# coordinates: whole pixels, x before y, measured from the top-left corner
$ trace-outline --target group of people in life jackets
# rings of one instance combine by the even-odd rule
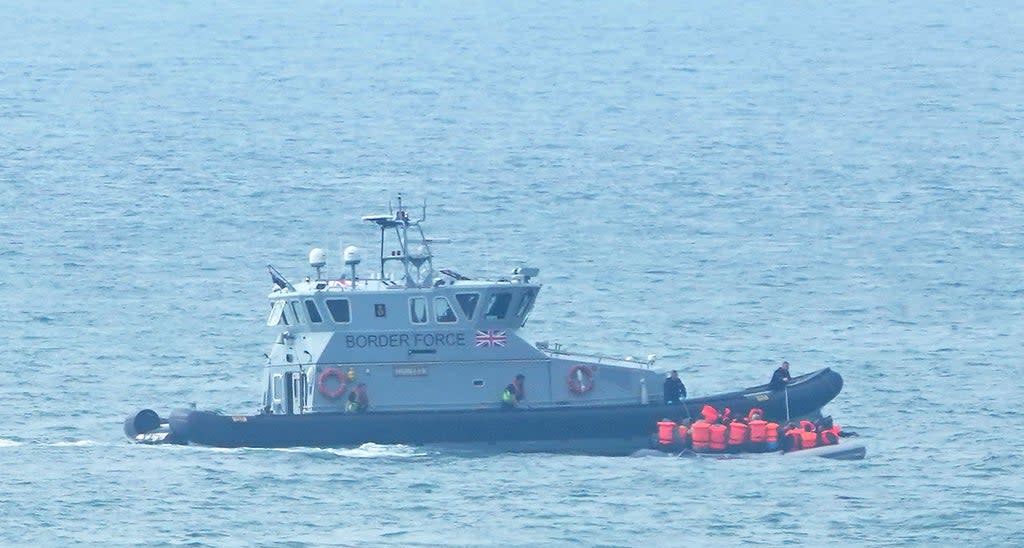
[[[698,453],[732,453],[747,452],[758,453],[782,450],[786,452],[837,444],[841,431],[840,426],[827,417],[820,419],[817,423],[806,420],[782,425],[764,419],[764,412],[759,408],[752,408],[745,417],[733,417],[730,408],[720,410],[705,404],[701,411],[701,417],[692,423],[688,420],[678,423],[666,418],[658,422],[657,441],[659,448],[667,450],[691,450]]]

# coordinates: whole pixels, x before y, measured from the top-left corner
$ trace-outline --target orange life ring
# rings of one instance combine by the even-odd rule
[[[346,391],[347,375],[337,368],[330,367],[323,370],[318,376],[317,385],[319,392],[326,397],[333,399],[342,395]],[[327,387],[326,382],[332,377],[336,378],[339,383],[338,387],[332,390]]]
[[[583,394],[589,392],[594,388],[593,371],[590,367],[583,365],[575,365],[569,371],[567,381],[570,392],[577,394]]]

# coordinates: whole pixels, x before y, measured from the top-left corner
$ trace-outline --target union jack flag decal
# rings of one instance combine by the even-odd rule
[[[476,331],[475,340],[475,347],[492,347],[496,346],[505,347],[507,338],[504,331],[487,330],[486,332],[482,331]]]

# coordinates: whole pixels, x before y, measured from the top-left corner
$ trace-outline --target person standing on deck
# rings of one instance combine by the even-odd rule
[[[776,369],[769,384],[769,388],[773,390],[777,390],[785,388],[789,383],[792,380],[789,371],[789,363],[785,360],[778,369]]]
[[[664,382],[663,388],[664,396],[664,402],[667,404],[676,404],[685,399],[687,394],[685,386],[678,376],[678,372],[674,369]]]

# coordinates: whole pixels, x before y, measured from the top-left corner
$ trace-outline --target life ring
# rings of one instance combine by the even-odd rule
[[[575,365],[569,371],[567,379],[569,391],[575,394],[583,394],[589,392],[594,388],[593,371],[590,367],[583,365]]]
[[[319,392],[327,398],[334,399],[342,395],[345,391],[348,378],[340,369],[331,367],[322,370],[318,377],[317,384]],[[328,380],[333,377],[337,379],[339,384],[337,388],[332,390],[326,384]]]

